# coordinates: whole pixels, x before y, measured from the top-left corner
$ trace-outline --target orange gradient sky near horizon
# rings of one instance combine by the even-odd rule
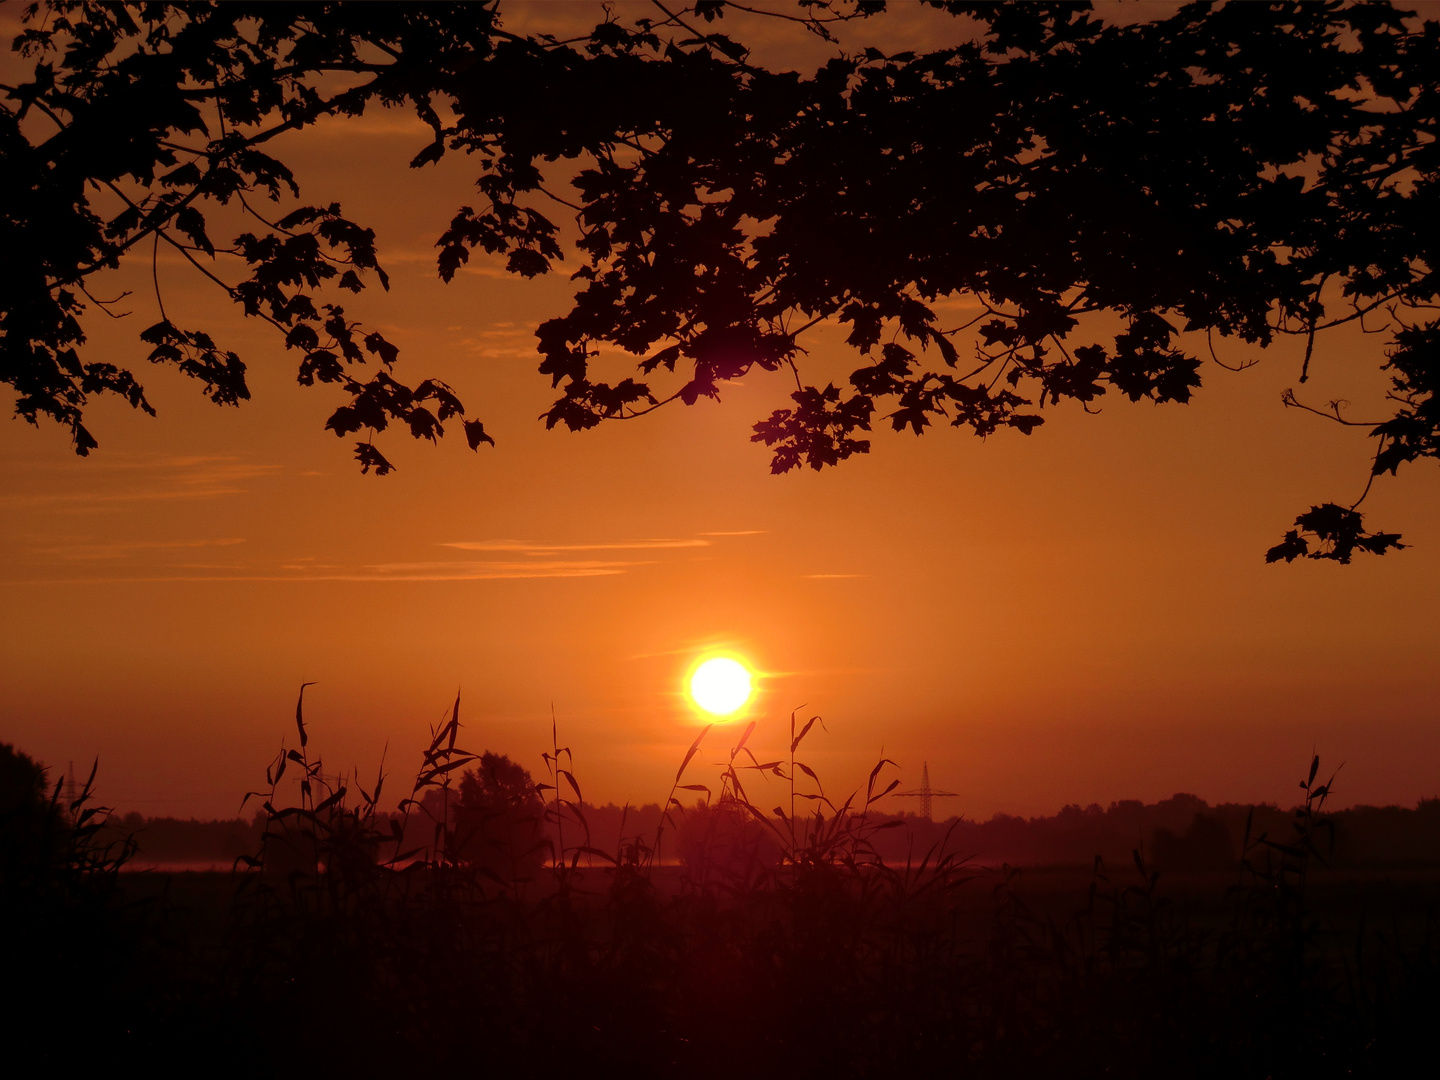
[[[421,172],[404,167],[429,132],[398,110],[278,139],[308,202],[340,201],[349,215],[376,229],[392,289],[346,300],[346,308],[401,346],[401,378],[445,378],[498,441],[472,455],[457,428],[436,447],[393,431],[381,443],[399,469],[386,479],[359,475],[350,446],[322,429],[338,397],[295,385],[296,356],[173,259],[157,266],[172,320],[208,331],[250,364],[252,400],[236,410],[212,407],[185,378],[148,365],[136,334],[158,318],[147,263],[125,267],[96,288],[133,291],[127,320],[90,319],[88,352],[137,369],[160,416],[153,420],[103,398],[88,409],[101,449],[79,460],[59,427],[1,424],[0,737],[58,769],[98,758],[101,801],[149,815],[232,816],[292,727],[301,682],[313,741],[329,771],[373,772],[385,754],[389,801],[406,793],[428,733],[461,690],[462,743],[508,754],[538,774],[554,714],[588,801],[661,801],[700,721],[685,699],[685,674],[704,651],[733,650],[759,671],[751,746],[760,756],[787,743],[791,709],[825,717],[805,760],[843,797],[884,755],[912,788],[927,760],[933,785],[962,794],[947,808],[975,818],[1190,791],[1212,801],[1292,801],[1312,750],[1338,765],[1338,802],[1405,803],[1440,793],[1440,499],[1440,472],[1425,463],[1378,482],[1365,507],[1372,525],[1403,532],[1411,549],[1351,564],[1264,565],[1263,553],[1311,503],[1352,500],[1363,485],[1371,449],[1362,434],[1280,405],[1299,372],[1300,346],[1221,346],[1227,361],[1261,360],[1240,374],[1204,363],[1204,387],[1190,406],[1133,405],[1109,394],[1098,415],[1052,407],[1035,436],[873,433],[873,452],[830,470],[774,477],[749,428],[787,400],[784,380],[756,372],[711,400],[581,434],[545,430],[537,418],[554,396],[533,348],[535,324],[564,310],[572,289],[565,270],[526,283],[480,255],[447,287],[436,280],[433,242],[458,206],[473,199],[474,164],[457,155]],[[1343,327],[1318,339],[1308,397],[1349,399],[1357,416],[1381,409],[1380,340]],[[859,363],[832,327],[809,338],[806,381],[840,380]],[[739,721],[711,732],[697,778],[742,731]],[[522,8],[512,26],[542,19],[541,9]],[[933,22],[898,29],[923,41]]]

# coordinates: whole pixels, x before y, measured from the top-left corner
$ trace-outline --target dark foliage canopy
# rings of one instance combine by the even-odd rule
[[[1374,358],[1390,375],[1393,415],[1361,424],[1336,404],[1286,403],[1367,428],[1376,442],[1371,478],[1440,453],[1436,248],[1440,26],[1383,3],[1189,4],[1167,19],[1108,26],[1081,4],[927,2],[976,26],[969,43],[926,53],[841,52],[814,73],[764,69],[722,27],[737,4],[703,0],[627,24],[608,20],[578,41],[509,33],[500,4],[48,3],[32,6],[17,47],[34,68],[31,81],[5,87],[0,131],[0,368],[26,420],[47,416],[69,426],[80,454],[96,446],[82,419],[89,395],[114,392],[150,410],[134,373],[81,355],[89,278],[129,256],[152,257],[161,243],[179,252],[300,355],[299,382],[334,384],[350,396],[327,423],[339,436],[355,435],[362,470],[392,468],[370,437],[395,422],[433,440],[457,417],[472,448],[491,440],[449,387],[432,378],[409,387],[393,375],[397,347],[315,292],[386,284],[371,233],[331,202],[264,217],[265,202],[299,195],[289,169],[264,148],[279,133],[379,105],[411,106],[435,133],[413,166],[463,152],[478,162],[477,205],[461,207],[439,240],[438,273],[448,282],[477,248],[504,255],[514,274],[544,274],[562,255],[562,220],[573,215],[582,264],[571,310],[538,327],[540,370],[560,393],[543,420],[575,430],[716,394],[723,383],[760,369],[794,381],[792,404],[756,424],[754,438],[773,449],[773,471],[832,465],[866,450],[876,420],[919,433],[941,421],[985,436],[1004,428],[1034,432],[1045,407],[1117,393],[1132,401],[1187,402],[1200,385],[1196,336],[1266,345],[1287,334],[1306,340],[1306,369],[1317,333],[1349,321],[1386,334]],[[244,363],[203,332],[172,324],[163,317],[141,334],[155,362],[178,366],[221,405],[247,398]],[[1395,533],[1367,532],[1357,504],[1313,506],[1267,557],[1337,559],[1401,546]],[[861,362],[844,386],[805,383],[803,333],[826,320],[842,324]],[[840,20],[884,18],[884,4],[804,1],[768,12],[825,38]],[[225,245],[209,234],[207,210],[236,202],[257,224]],[[594,358],[607,345],[637,356],[638,372],[613,383],[600,377]],[[962,296],[980,305],[977,319],[949,326],[938,301]],[[1087,329],[1100,312],[1123,321],[1113,336]],[[568,162],[569,191],[547,187]]]
[[[42,811],[46,802],[46,770],[27,755],[7,743],[0,743],[0,827],[8,827],[12,821],[24,815],[35,815]]]

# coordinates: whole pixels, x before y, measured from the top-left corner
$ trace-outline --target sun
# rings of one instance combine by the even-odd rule
[[[690,675],[688,689],[692,700],[703,711],[719,716],[728,716],[740,710],[751,697],[753,690],[753,677],[751,671],[737,659],[727,656],[720,656],[705,660],[696,666]]]

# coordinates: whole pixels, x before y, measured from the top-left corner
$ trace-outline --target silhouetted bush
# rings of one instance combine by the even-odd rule
[[[155,957],[144,955],[144,913],[127,903],[119,886],[118,871],[134,849],[127,842],[105,838],[101,828],[110,811],[93,804],[94,770],[84,786],[61,800],[62,784],[46,792],[46,769],[8,744],[0,744],[0,926],[5,927],[4,964],[9,992],[3,1016],[10,1054],[43,1067],[93,1059],[119,1045],[161,995],[153,983]],[[115,1004],[114,1008],[94,1009],[94,1002]]]
[[[719,882],[740,887],[757,880],[780,863],[783,853],[774,838],[736,799],[730,798],[713,805],[702,803],[685,812],[677,830],[676,847],[692,881],[704,884]]]
[[[543,820],[544,804],[528,771],[504,755],[487,752],[481,754],[477,768],[464,770],[459,787],[459,797],[453,813],[454,842],[452,849],[454,857],[502,880],[533,879],[542,871],[548,853]]]

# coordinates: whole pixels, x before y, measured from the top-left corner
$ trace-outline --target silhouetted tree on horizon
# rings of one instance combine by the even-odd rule
[[[772,471],[832,465],[868,449],[875,420],[919,434],[940,421],[981,434],[1035,431],[1046,407],[1119,393],[1132,401],[1187,403],[1201,384],[1197,340],[1222,365],[1228,338],[1263,347],[1286,335],[1307,343],[1298,383],[1306,383],[1318,333],[1339,324],[1384,318],[1390,335],[1372,359],[1391,379],[1391,416],[1361,419],[1288,391],[1285,404],[1368,429],[1376,444],[1370,479],[1440,452],[1436,232],[1440,26],[1385,3],[1188,4],[1167,17],[1119,27],[1093,17],[1085,4],[927,2],[965,22],[956,45],[921,54],[841,49],[815,72],[768,71],[719,26],[733,5],[707,0],[623,24],[609,16],[580,40],[510,33],[502,4],[95,4],[55,0],[33,6],[17,47],[34,65],[0,110],[0,316],[0,377],[15,388],[17,414],[69,425],[79,454],[97,445],[82,419],[90,394],[113,393],[150,410],[133,372],[81,356],[85,306],[111,307],[85,288],[95,273],[168,245],[254,316],[272,323],[300,358],[299,382],[333,384],[349,395],[326,426],[356,443],[362,471],[392,468],[371,437],[395,422],[432,441],[457,417],[472,449],[491,440],[450,387],[430,378],[410,387],[393,375],[397,346],[313,294],[326,283],[359,293],[372,277],[386,285],[372,234],[333,203],[297,206],[272,221],[255,202],[299,197],[290,169],[264,148],[276,134],[381,105],[413,107],[434,133],[412,166],[464,152],[477,161],[479,204],[460,208],[439,241],[438,274],[448,282],[478,247],[530,278],[563,256],[557,210],[573,217],[581,265],[572,309],[538,327],[540,370],[560,393],[543,421],[577,430],[708,396],[757,368],[794,381],[792,404],[756,424],[754,438],[773,449]],[[161,320],[141,332],[155,362],[176,365],[220,405],[248,398],[244,362],[206,334],[171,323],[157,294]],[[1356,502],[1311,506],[1266,559],[1334,559],[1400,547],[1398,534],[1366,530]],[[804,382],[805,331],[837,321],[862,359],[845,386]],[[830,40],[837,22],[884,16],[884,3],[775,5],[769,12]],[[257,224],[227,244],[211,238],[205,208],[237,202]],[[591,365],[601,347],[635,355],[637,376],[607,382]],[[938,301],[964,296],[980,314],[950,326]],[[574,169],[569,191],[551,190],[558,161]],[[1119,317],[1119,333],[1098,333],[1089,315]]]
[[[26,754],[7,743],[0,743],[0,896],[14,883],[4,880],[18,871],[33,872],[37,864],[46,866],[58,849],[67,825],[57,801],[49,797],[46,768]]]
[[[543,819],[544,803],[528,771],[505,755],[486,751],[480,757],[478,767],[464,770],[460,780],[458,800],[452,812],[455,839],[451,851],[453,857],[485,869],[504,880],[533,879],[543,867],[547,852]]]

